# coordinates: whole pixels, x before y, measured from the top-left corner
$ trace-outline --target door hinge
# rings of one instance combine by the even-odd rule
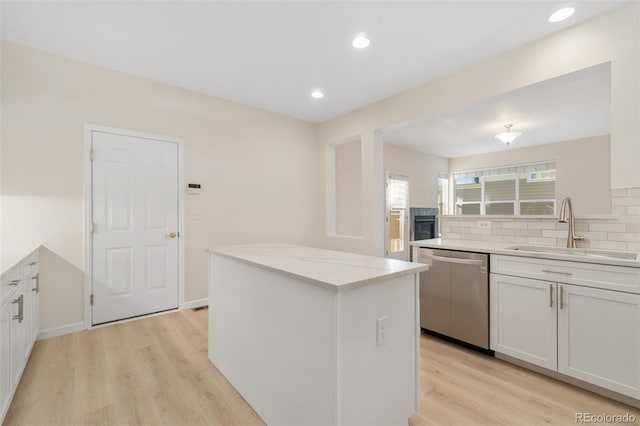
[[[90,156],[89,154],[90,160],[90,161],[94,161],[95,156],[94,151],[92,148],[90,151]]]
[[[94,233],[94,231],[95,225],[93,221],[89,223],[89,233]]]
[[[94,296],[92,293],[90,296],[90,305],[93,305],[94,303]]]

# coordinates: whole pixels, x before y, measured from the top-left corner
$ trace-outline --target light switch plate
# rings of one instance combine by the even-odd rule
[[[202,214],[200,210],[192,210],[191,213],[191,219],[194,220],[202,220]]]

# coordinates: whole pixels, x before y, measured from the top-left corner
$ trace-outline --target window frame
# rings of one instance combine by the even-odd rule
[[[555,161],[547,161],[545,162],[487,168],[466,172],[461,171],[452,173],[452,194],[450,206],[453,215],[458,216],[475,216],[458,213],[458,207],[466,205],[479,205],[479,215],[484,216],[506,216],[521,217],[544,216],[552,217],[556,215],[557,208],[555,194],[556,190],[557,174],[554,183],[554,198],[536,199],[532,199],[522,200],[520,196],[520,181],[522,173],[530,173],[534,171],[553,171],[557,173]],[[515,196],[513,200],[506,200],[486,201],[486,176],[509,176],[515,181]],[[480,201],[457,202],[457,196],[458,190],[455,180],[465,178],[477,177],[480,185]],[[521,203],[540,203],[547,202],[553,204],[553,213],[550,215],[522,215]],[[513,215],[494,215],[486,213],[488,205],[494,205],[497,204],[513,204]]]

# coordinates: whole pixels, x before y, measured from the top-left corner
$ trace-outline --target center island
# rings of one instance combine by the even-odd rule
[[[257,244],[209,248],[209,329],[208,356],[211,361],[268,425],[386,425],[407,425],[409,416],[419,409],[419,272],[426,270],[428,265],[286,244]]]

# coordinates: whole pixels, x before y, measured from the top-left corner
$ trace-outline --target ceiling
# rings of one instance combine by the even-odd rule
[[[611,84],[610,65],[606,63],[502,94],[493,98],[430,115],[384,132],[384,141],[432,154],[450,158],[563,141],[608,134],[610,133]],[[513,124],[512,131],[523,133],[507,147],[493,136],[504,131],[504,124]]]
[[[40,2],[3,0],[1,4],[1,38],[78,60],[313,122],[321,122],[482,61],[607,11],[621,3],[615,0],[597,1],[381,1],[285,1],[281,2],[213,1],[112,1]],[[554,25],[546,20],[552,12],[569,3],[577,7],[575,16]],[[351,46],[352,39],[362,31],[371,37],[370,48],[357,50]],[[309,93],[318,87],[325,92],[324,99],[312,99]]]

